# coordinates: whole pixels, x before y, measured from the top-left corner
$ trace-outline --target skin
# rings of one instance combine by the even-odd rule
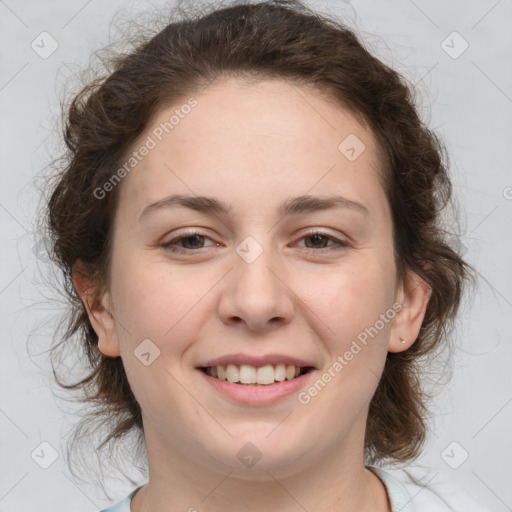
[[[121,356],[134,393],[142,408],[149,464],[149,482],[132,499],[131,512],[189,510],[212,511],[251,511],[391,511],[382,482],[364,467],[363,446],[368,406],[382,373],[387,352],[407,350],[417,337],[429,298],[429,286],[411,271],[403,283],[397,279],[393,251],[390,209],[379,178],[377,145],[371,132],[348,113],[313,90],[275,79],[248,84],[236,79],[222,79],[195,96],[199,104],[123,179],[115,220],[111,284],[94,306],[88,288],[92,283],[75,272],[75,282],[99,339],[99,350],[109,357]],[[296,393],[270,406],[237,405],[215,391],[194,368],[209,358],[241,352],[252,354],[284,353],[303,358],[317,367],[315,380],[346,352],[355,338],[395,304],[407,304],[306,406],[298,402]],[[305,194],[320,196],[337,194],[365,205],[366,214],[351,208],[335,208],[282,218],[275,212],[283,200]],[[229,215],[221,217],[181,207],[157,210],[138,220],[145,207],[171,194],[208,195],[230,204]],[[349,134],[356,134],[367,149],[351,162],[337,148]],[[249,264],[234,250],[248,235],[258,241],[263,252]],[[147,367],[133,353],[142,340],[150,338],[161,354]],[[263,454],[255,466],[246,469],[236,454],[249,441]],[[169,119],[177,105],[160,110],[134,147],[138,148],[157,125]],[[172,253],[161,245],[181,236],[181,254]],[[318,227],[329,238],[314,242],[305,230]],[[188,239],[190,228],[199,228],[207,238]],[[335,240],[348,243],[340,247]]]

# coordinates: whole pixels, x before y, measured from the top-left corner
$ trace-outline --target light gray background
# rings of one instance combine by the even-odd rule
[[[511,430],[512,409],[511,334],[512,303],[511,240],[512,190],[511,154],[512,116],[512,0],[458,1],[397,0],[382,2],[366,0],[348,3],[333,0],[307,2],[322,11],[345,15],[349,25],[355,26],[374,52],[418,86],[422,118],[444,138],[450,154],[456,193],[464,216],[462,251],[479,272],[480,286],[472,302],[465,305],[457,331],[453,379],[436,400],[431,435],[424,454],[418,462],[431,469],[432,482],[453,482],[495,512],[512,511]],[[0,512],[24,510],[28,511],[83,512],[96,510],[110,504],[99,488],[75,481],[66,467],[61,438],[76,421],[67,408],[54,401],[45,353],[57,309],[54,302],[46,302],[47,291],[41,291],[41,274],[48,271],[45,259],[37,256],[38,233],[33,233],[37,178],[52,154],[52,131],[58,112],[60,89],[72,72],[87,65],[91,52],[109,43],[109,24],[117,9],[128,5],[133,13],[150,5],[143,2],[84,0],[36,1],[0,0],[1,66],[0,70],[1,144],[0,230],[1,236],[0,300],[2,347],[0,362],[1,387],[0,406]],[[58,49],[45,60],[31,48],[31,42],[45,30],[58,42]],[[41,442],[47,442],[58,452],[58,459],[46,470],[31,459],[32,451],[48,458],[48,448],[38,448]],[[464,42],[451,32],[458,31],[470,47],[456,59],[446,53],[441,45],[445,39],[456,53]],[[126,483],[108,484],[119,499],[132,490]],[[458,469],[450,468],[465,454],[470,456]]]

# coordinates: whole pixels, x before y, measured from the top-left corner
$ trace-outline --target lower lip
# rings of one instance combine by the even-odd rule
[[[298,392],[306,383],[313,371],[304,374],[291,380],[287,380],[267,385],[258,385],[238,384],[212,377],[200,370],[197,370],[215,390],[224,395],[241,404],[250,405],[270,405],[286,397]]]

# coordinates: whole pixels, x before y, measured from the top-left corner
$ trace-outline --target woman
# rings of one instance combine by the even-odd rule
[[[73,304],[68,333],[81,335],[92,370],[86,378],[68,387],[85,390],[110,429],[102,446],[136,431],[147,449],[149,481],[108,511],[239,510],[401,512],[416,510],[413,500],[399,481],[376,466],[380,461],[408,462],[418,456],[425,439],[426,397],[417,379],[422,364],[441,347],[458,308],[469,267],[444,240],[438,217],[450,198],[451,187],[440,141],[419,119],[406,81],[366,51],[356,36],[339,22],[314,14],[299,2],[280,0],[210,10],[173,23],[117,61],[114,72],[84,88],[69,107],[65,136],[70,156],[48,203],[48,220],[57,262],[64,270]],[[430,502],[438,511],[442,501]]]

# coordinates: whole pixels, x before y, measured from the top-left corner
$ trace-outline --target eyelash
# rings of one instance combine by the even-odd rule
[[[163,244],[162,247],[171,252],[185,254],[193,252],[197,252],[203,248],[195,249],[185,249],[176,247],[176,242],[192,237],[197,236],[206,238],[210,238],[206,234],[199,231],[193,231],[193,232],[177,237]],[[325,250],[329,252],[332,250],[342,250],[350,245],[348,243],[337,239],[330,235],[320,230],[313,230],[304,234],[300,239],[316,236],[320,236],[334,241],[339,247],[336,249],[330,249],[326,247],[320,247],[319,249],[311,248],[306,248],[307,251],[317,252]]]

